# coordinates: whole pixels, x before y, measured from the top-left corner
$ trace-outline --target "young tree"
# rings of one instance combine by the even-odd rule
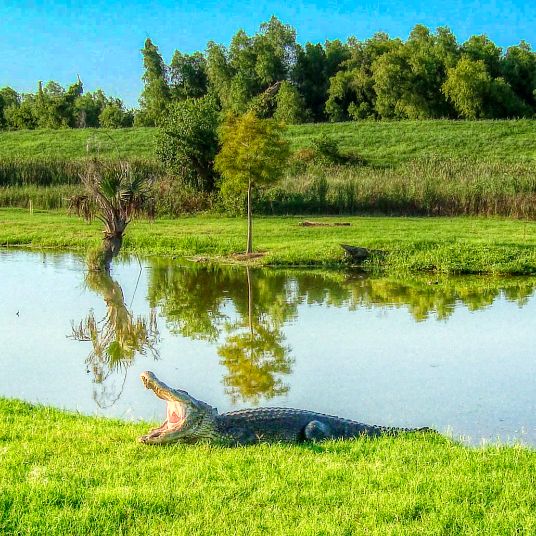
[[[225,191],[247,191],[247,208],[248,230],[246,254],[252,254],[252,196],[253,188],[258,188],[272,184],[280,178],[289,155],[289,143],[283,136],[284,128],[278,123],[273,120],[265,120],[257,118],[251,111],[240,117],[229,117],[220,128],[219,135],[221,146],[220,152],[216,155],[215,168],[222,176],[221,189],[225,196]]]

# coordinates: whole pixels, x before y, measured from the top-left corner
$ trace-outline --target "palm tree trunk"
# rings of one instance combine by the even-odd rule
[[[122,233],[121,235],[105,236],[103,241],[104,259],[104,267],[106,272],[110,272],[110,266],[113,259],[118,255],[122,245]]]
[[[248,184],[247,203],[248,232],[247,239],[247,247],[246,254],[252,254],[252,184],[250,179]]]

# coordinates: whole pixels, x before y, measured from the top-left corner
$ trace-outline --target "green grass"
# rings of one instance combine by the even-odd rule
[[[372,164],[384,166],[396,166],[404,162],[438,155],[444,158],[472,158],[478,160],[489,160],[518,162],[522,160],[536,160],[536,121],[530,120],[476,121],[420,120],[418,121],[397,121],[333,123],[302,125],[291,128],[290,133],[294,148],[306,146],[311,138],[322,133],[328,134],[339,140],[342,149],[354,151]]]
[[[481,273],[536,274],[536,222],[528,222],[490,218],[393,218],[371,217],[315,218],[323,222],[345,221],[352,224],[348,227],[319,227],[307,228],[299,225],[303,217],[259,217],[254,220],[254,249],[266,253],[259,262],[268,265],[309,266],[340,265],[342,260],[341,242],[387,251],[387,255],[384,260],[376,259],[367,267],[384,269],[391,273],[434,271],[445,273]],[[175,220],[135,221],[128,227],[124,244],[124,252],[154,255],[199,256],[219,260],[223,257],[245,251],[246,223],[245,218],[230,218],[210,216],[194,216]],[[0,209],[0,245],[86,250],[99,244],[102,235],[99,223],[85,224],[80,219],[55,211],[46,212],[15,209]]]
[[[503,161],[536,160],[536,122],[532,120],[502,121],[458,121],[436,120],[432,121],[368,122],[312,124],[289,127],[289,136],[294,149],[308,146],[313,138],[322,133],[328,133],[340,141],[342,150],[356,152],[372,164],[394,166],[415,159],[437,155],[444,157],[465,157]],[[0,132],[0,159],[10,158],[31,159],[42,158],[79,159],[97,155],[104,158],[154,159],[154,128],[132,128],[127,129],[91,129],[45,130]]]
[[[41,158],[47,158],[65,160],[73,160],[97,157],[113,159],[129,159],[154,158],[154,137],[155,129],[151,128],[104,129],[96,129],[25,130],[0,132],[0,159],[12,158],[33,160]]]
[[[0,398],[0,530],[1,534],[94,535],[140,534],[144,536],[165,534],[188,535],[337,535],[366,534],[389,535],[534,534],[536,530],[536,485],[536,451],[518,446],[468,448],[440,436],[424,434],[298,446],[266,445],[243,448],[228,448],[206,445],[192,446],[146,447],[135,440],[150,426],[89,417]]]

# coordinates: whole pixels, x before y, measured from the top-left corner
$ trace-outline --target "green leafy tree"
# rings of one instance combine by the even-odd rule
[[[208,42],[206,54],[206,67],[208,80],[209,92],[216,96],[222,108],[227,109],[229,105],[230,86],[234,71],[228,60],[226,48],[222,45],[217,44],[212,41]]]
[[[483,60],[474,61],[468,57],[463,57],[456,66],[448,70],[448,76],[442,88],[445,95],[453,104],[460,116],[469,119],[478,119],[486,116],[486,97],[491,84],[491,77]]]
[[[326,112],[331,121],[339,121],[351,119],[364,119],[376,116],[375,108],[376,98],[372,68],[374,61],[381,56],[399,45],[399,40],[391,40],[386,33],[378,33],[363,43],[352,37],[346,46],[347,54],[347,59],[338,65],[338,69],[329,79],[328,97],[325,107]]]
[[[272,16],[269,21],[261,24],[259,33],[252,40],[255,56],[255,68],[256,74],[260,83],[265,88],[279,81],[288,80],[296,62],[297,51],[296,36],[296,30],[289,25],[283,24],[277,17]]]
[[[519,45],[508,48],[502,64],[502,71],[505,81],[509,84],[516,95],[526,103],[534,107],[536,103],[534,96],[534,92],[536,89],[536,55],[531,49],[530,45],[523,40]]]
[[[5,124],[8,128],[17,129],[34,129],[38,127],[38,120],[36,116],[36,109],[35,96],[31,94],[24,94],[20,96],[20,100],[18,103],[8,105],[4,110],[4,116]]]
[[[139,100],[141,108],[139,113],[136,118],[139,124],[143,126],[153,126],[157,125],[170,101],[170,91],[167,78],[167,69],[158,49],[148,37],[145,42],[144,47],[141,51],[143,56],[144,72],[143,76],[144,88]]]
[[[0,90],[0,128],[3,128],[7,126],[7,122],[4,113],[7,108],[12,107],[18,107],[20,104],[20,97],[16,91],[10,87],[5,87]]]
[[[374,62],[372,67],[376,97],[375,108],[383,118],[399,118],[422,119],[449,116],[452,111],[441,88],[447,77],[447,69],[455,60],[458,49],[454,38],[446,29],[441,29],[434,35],[425,26],[417,25],[412,31],[406,43],[399,42],[392,49],[378,57]]]
[[[93,127],[99,127],[100,123],[99,118],[102,111],[109,101],[101,89],[94,92],[87,92],[77,98],[74,103],[75,115],[77,119],[77,123],[76,126],[80,128]]]
[[[276,110],[274,114],[274,120],[288,124],[298,124],[303,123],[306,119],[305,103],[295,86],[286,81],[281,84],[275,97],[276,105]]]
[[[199,51],[192,54],[183,54],[177,50],[174,54],[169,69],[171,98],[177,100],[184,100],[187,98],[198,98],[204,96],[207,92],[208,88],[207,67],[207,60]]]
[[[502,72],[502,49],[498,47],[485,35],[476,35],[469,38],[462,46],[462,51],[463,55],[474,61],[482,61],[485,65],[488,73],[493,78],[501,76]]]
[[[215,176],[214,169],[214,161],[218,147],[217,129],[219,122],[219,115],[215,100],[212,96],[206,96],[201,98],[175,102],[171,104],[165,117],[162,121],[157,135],[156,148],[157,156],[171,172],[186,182],[203,191],[211,191],[214,187]]]
[[[465,55],[454,68],[449,69],[447,81],[443,84],[443,92],[453,104],[460,116],[469,119],[529,116],[531,112],[530,108],[516,95],[508,83],[501,77],[493,79],[489,73],[486,64],[483,60],[472,60]]]
[[[109,128],[121,128],[132,127],[134,120],[134,115],[132,111],[125,109],[120,99],[116,99],[114,100],[110,100],[102,109],[98,117],[99,126]]]
[[[229,117],[220,128],[219,133],[221,148],[215,159],[215,169],[222,175],[221,188],[224,195],[230,191],[247,192],[247,206],[248,232],[246,254],[252,254],[252,195],[253,189],[273,184],[282,174],[289,155],[289,143],[283,136],[284,130],[282,126],[273,120],[265,120],[257,118],[251,111],[240,117]]]
[[[306,43],[305,48],[298,46],[297,51],[296,64],[292,72],[292,79],[304,101],[304,105],[307,113],[311,116],[314,121],[320,121],[324,119],[324,107],[327,97],[328,79],[326,54],[321,44]]]

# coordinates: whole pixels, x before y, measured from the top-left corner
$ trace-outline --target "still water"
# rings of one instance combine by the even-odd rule
[[[431,276],[410,280],[376,279],[359,274],[293,270],[267,270],[185,264],[172,259],[131,259],[114,264],[111,276],[86,272],[82,258],[74,255],[0,250],[0,395],[84,412],[128,419],[160,420],[164,413],[163,403],[142,387],[138,373],[148,369],[171,386],[180,388],[224,411],[251,406],[284,406],[310,409],[375,424],[410,427],[430,426],[475,445],[483,441],[519,441],[536,446],[536,288],[534,280],[518,278],[438,278]]]

